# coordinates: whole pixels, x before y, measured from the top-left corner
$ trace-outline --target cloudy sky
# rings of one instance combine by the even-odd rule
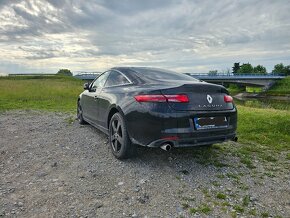
[[[152,66],[175,70],[180,72],[203,73],[216,69],[222,72],[232,67],[234,62],[261,64],[271,71],[274,65],[281,62],[287,65],[290,64],[290,0],[160,0],[33,0],[0,0],[0,73],[55,73],[61,68],[67,68],[73,71],[102,71],[114,66]]]

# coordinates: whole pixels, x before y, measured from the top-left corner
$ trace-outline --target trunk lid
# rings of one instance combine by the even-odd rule
[[[189,97],[189,103],[184,103],[168,102],[169,106],[175,110],[180,111],[210,111],[229,110],[233,109],[233,103],[226,103],[224,100],[224,96],[228,94],[227,90],[222,86],[208,83],[204,82],[196,82],[198,83],[181,84],[171,88],[161,89],[161,93],[164,95],[185,94]]]

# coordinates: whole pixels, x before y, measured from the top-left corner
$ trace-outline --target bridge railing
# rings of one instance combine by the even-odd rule
[[[202,74],[186,74],[193,77],[204,80],[208,79],[209,80],[224,80],[243,79],[252,79],[250,80],[257,79],[282,79],[286,76],[283,74],[218,74],[214,75]]]
[[[285,77],[285,75],[283,74],[220,74],[212,75],[204,74],[200,74],[186,73],[186,74],[199,79],[204,80],[208,79],[209,80],[224,80],[243,79],[241,80],[250,79],[250,80],[257,79],[262,79],[266,80],[271,79],[281,79]],[[80,73],[75,75],[74,76],[74,77],[85,80],[92,80],[96,78],[101,73]]]
[[[86,76],[87,75],[91,76],[92,75],[96,75],[96,76],[100,74],[101,73],[79,73],[74,75],[75,76]]]
[[[230,73],[230,74],[225,73],[211,74],[194,73],[185,73],[192,76],[203,76],[204,78],[204,76],[208,77],[206,76],[213,77],[273,77],[280,76],[285,77],[285,74],[279,73],[281,74],[275,74],[277,73],[273,74],[272,73],[268,74],[234,74]]]

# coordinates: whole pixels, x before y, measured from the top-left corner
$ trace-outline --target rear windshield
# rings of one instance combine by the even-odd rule
[[[171,71],[164,70],[151,68],[136,68],[138,69],[134,69],[139,75],[140,77],[144,77],[151,80],[181,80],[200,81],[188,75]]]

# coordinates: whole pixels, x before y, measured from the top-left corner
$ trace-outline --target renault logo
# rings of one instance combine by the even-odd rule
[[[211,104],[213,99],[212,98],[210,95],[207,95],[207,101]]]

